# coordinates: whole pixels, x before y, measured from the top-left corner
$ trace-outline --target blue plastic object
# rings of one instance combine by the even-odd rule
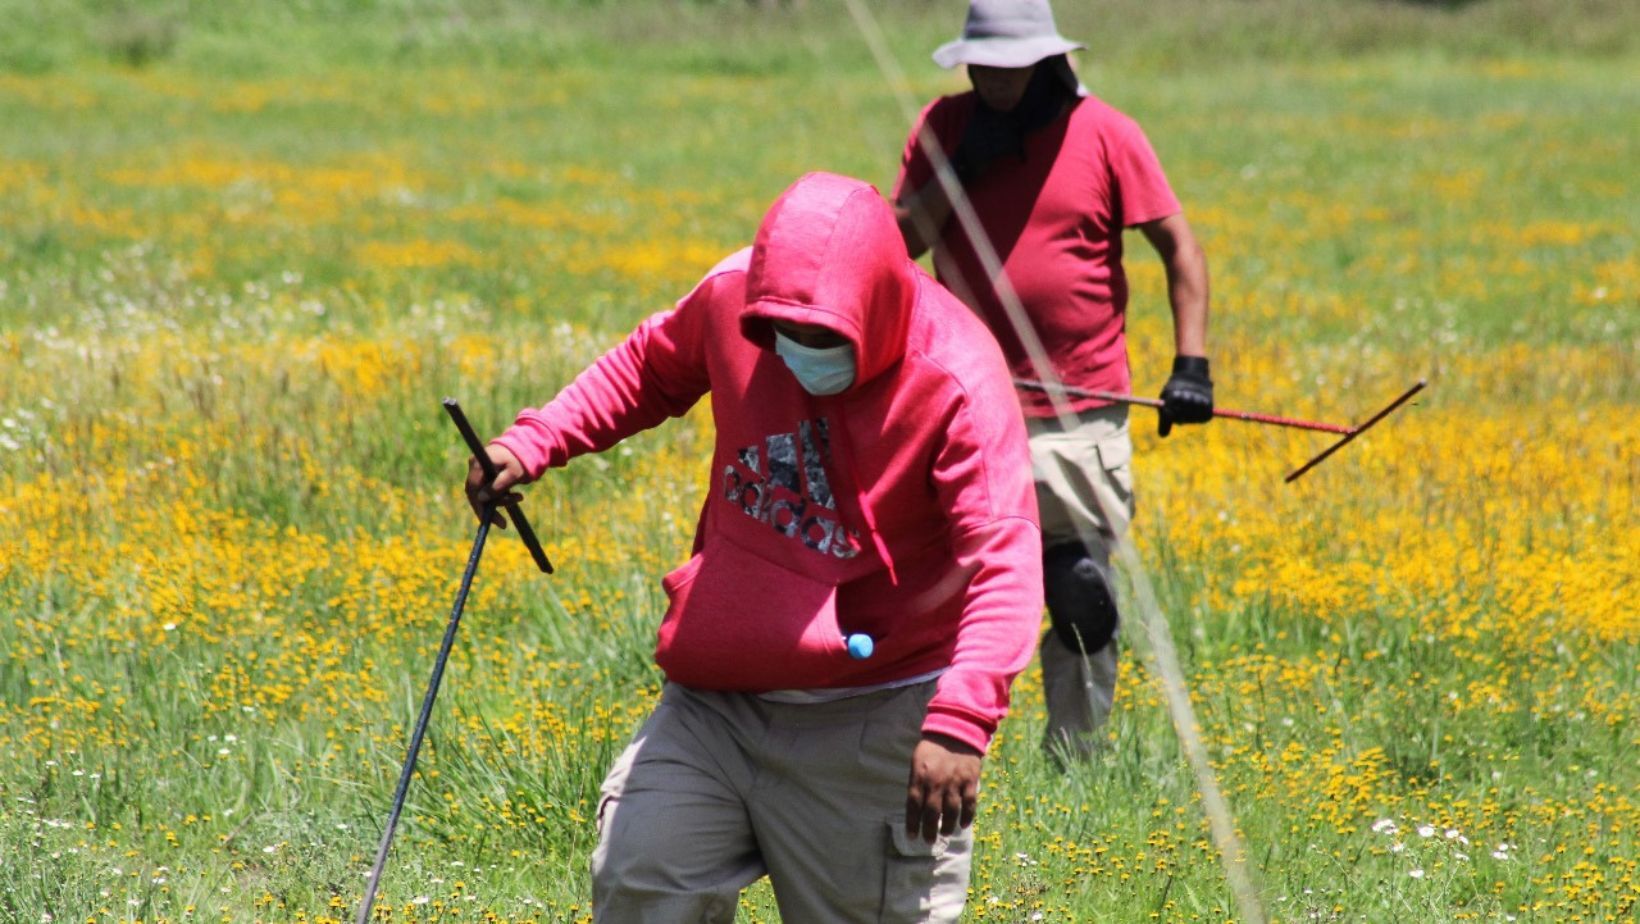
[[[851,658],[858,660],[870,658],[874,651],[874,641],[871,636],[861,633],[854,633],[846,637],[846,647]]]

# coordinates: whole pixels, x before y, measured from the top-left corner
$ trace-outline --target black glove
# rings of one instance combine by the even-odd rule
[[[1002,155],[1020,156],[1023,150],[1023,139],[1010,115],[990,108],[976,99],[974,111],[955,150],[950,158],[952,167],[958,178],[966,187],[983,175],[995,160]]]
[[[1159,411],[1159,436],[1166,438],[1174,424],[1206,423],[1213,417],[1213,386],[1209,374],[1209,363],[1206,357],[1176,356],[1170,377],[1161,392],[1160,398],[1163,404]]]

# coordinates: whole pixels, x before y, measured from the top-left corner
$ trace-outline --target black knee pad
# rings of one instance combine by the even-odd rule
[[[1120,621],[1114,590],[1104,568],[1092,558],[1079,542],[1050,547],[1043,554],[1045,596],[1054,631],[1070,650],[1091,654],[1104,648],[1114,636]]]

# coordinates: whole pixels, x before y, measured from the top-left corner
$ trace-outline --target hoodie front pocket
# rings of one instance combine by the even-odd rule
[[[701,689],[751,691],[823,687],[833,683],[851,663],[837,622],[835,586],[790,570],[720,537],[662,582],[670,604],[659,630],[656,661],[672,682]]]

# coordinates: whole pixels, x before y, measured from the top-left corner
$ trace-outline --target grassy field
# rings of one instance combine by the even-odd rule
[[[769,200],[804,170],[831,169],[889,185],[908,123],[896,89],[921,99],[961,86],[925,56],[959,27],[960,3],[896,3],[880,14],[910,87],[886,84],[839,3],[760,13],[737,4],[526,4],[509,0],[181,4],[0,0],[0,457],[0,922],[351,921],[471,536],[462,450],[437,401],[455,394],[484,432],[499,430],[749,237]],[[1640,9],[1630,2],[1119,1],[1060,5],[1063,31],[1089,40],[1085,81],[1145,125],[1206,247],[1215,277],[1213,360],[1221,405],[1343,422],[1360,419],[1420,377],[1432,382],[1425,398],[1291,487],[1280,478],[1328,440],[1227,421],[1157,440],[1147,419],[1136,426],[1141,510],[1135,534],[1183,657],[1201,727],[1273,920],[1290,921],[1629,921],[1640,906],[1640,196]],[[377,908],[390,921],[586,921],[592,802],[604,771],[658,692],[650,651],[660,609],[658,577],[685,555],[700,500],[711,422],[701,412],[547,477],[528,502],[560,573],[543,579],[511,537],[492,545],[470,603]],[[975,921],[1230,921],[1234,905],[1142,645],[1128,662],[1106,751],[1063,777],[1037,751],[1043,708],[1033,667],[988,762],[968,918]],[[1138,389],[1153,394],[1166,376],[1170,337],[1160,268],[1134,240],[1131,328]],[[743,920],[777,919],[763,884],[746,893]]]

